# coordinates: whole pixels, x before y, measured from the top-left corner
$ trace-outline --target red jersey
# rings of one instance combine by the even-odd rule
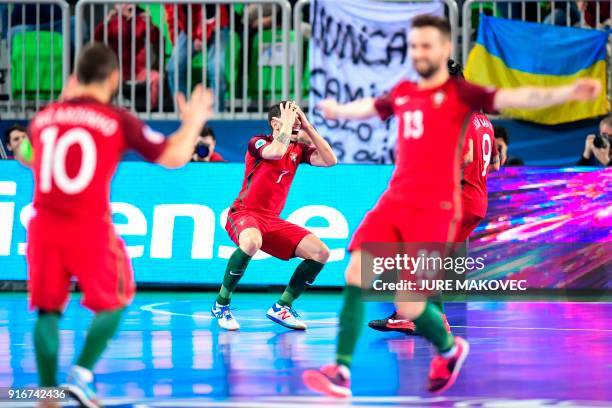
[[[486,216],[487,204],[488,200],[487,193],[487,186],[486,182],[490,163],[498,156],[498,152],[495,147],[495,143],[493,126],[485,114],[480,113],[476,113],[472,115],[466,136],[465,145],[467,148],[468,140],[473,140],[473,162],[465,166],[463,173],[463,192],[462,196],[463,212],[468,213],[482,217]]]
[[[255,210],[270,215],[278,216],[284,207],[288,194],[298,166],[301,162],[310,164],[310,157],[316,149],[303,143],[292,141],[282,159],[278,160],[267,160],[262,157],[262,152],[264,148],[274,141],[272,135],[253,136],[248,145],[248,150],[245,156],[245,176],[239,196],[234,202],[232,207],[236,210]]]
[[[495,90],[474,85],[461,79],[451,78],[443,84],[435,88],[421,89],[417,84],[407,81],[403,81],[396,85],[389,94],[377,99],[375,105],[380,117],[384,120],[394,114],[398,119],[398,136],[396,156],[396,166],[387,189],[380,199],[398,202],[402,205],[435,210],[461,210],[461,189],[462,137],[468,125],[472,112],[479,110],[493,111]]]
[[[61,225],[64,233],[57,236],[67,236],[66,229],[97,226],[107,227],[111,224],[110,201],[110,183],[122,155],[131,147],[148,160],[155,161],[164,150],[166,141],[162,134],[155,132],[128,112],[89,98],[78,98],[64,102],[52,104],[37,114],[31,122],[29,133],[34,151],[34,203],[35,215],[32,221],[43,222],[47,225]]]
[[[225,162],[225,160],[222,156],[222,155],[217,152],[213,152],[210,158],[210,162]]]

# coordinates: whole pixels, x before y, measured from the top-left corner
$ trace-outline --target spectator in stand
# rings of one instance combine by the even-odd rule
[[[258,30],[259,24],[259,10],[261,7],[261,23],[262,29],[268,29],[273,27],[273,10],[276,9],[276,28],[280,30],[282,21],[282,8],[274,5],[275,4],[250,4],[245,8],[244,15],[244,24],[248,25],[251,30]],[[308,22],[309,8],[305,7],[303,15],[304,21],[301,22],[302,27],[301,28],[304,38],[309,39],[311,35],[311,26]],[[298,0],[289,0],[292,10],[295,6]],[[291,25],[293,25],[293,21],[291,21]]]
[[[216,138],[212,129],[207,126],[205,126],[202,130],[192,158],[192,162],[225,162],[225,159],[217,152],[215,152],[216,142]]]
[[[557,2],[554,2],[554,8],[546,17],[543,22],[546,24],[552,24],[560,26],[572,26],[579,22],[580,22],[580,12],[577,5],[575,1],[561,1]],[[568,22],[568,11],[569,13],[569,25]],[[548,3],[547,6],[551,6]]]
[[[229,22],[229,16],[226,6],[206,5],[167,4],[165,7],[168,31],[173,44],[173,50],[167,66],[168,81],[170,89],[173,94],[180,92],[188,95],[187,84],[187,70],[192,68],[187,66],[188,60],[188,45],[190,40],[193,54],[203,51],[203,40],[207,40],[207,53],[205,61],[207,76],[210,87],[219,95],[219,99],[215,101],[216,111],[222,111],[224,107],[224,97],[226,87],[225,74],[225,51],[229,36],[228,26]],[[189,8],[191,8],[191,37],[188,38],[188,25]],[[219,58],[219,73],[216,72],[216,58]],[[214,33],[218,23],[220,29],[219,33]],[[219,35],[219,47],[217,47],[216,35]],[[218,80],[220,89],[215,89]]]
[[[14,152],[18,149],[22,141],[27,138],[27,129],[23,126],[15,124],[8,128],[5,132],[4,137],[4,141],[11,156],[14,156]]]
[[[599,3],[599,24],[611,26],[612,24],[612,16],[611,11],[610,2],[606,1],[601,1],[597,2],[593,1],[580,1],[580,0],[576,2],[578,10],[584,13],[584,17],[586,24],[594,29],[597,25],[597,3]]]
[[[580,166],[612,166],[612,152],[610,147],[612,143],[612,114],[610,114],[601,121],[599,125],[599,135],[588,135],[585,141],[585,148],[582,156],[576,164]]]
[[[150,89],[151,105],[154,106],[158,103],[159,83],[160,77],[159,72],[153,69],[157,64],[157,52],[159,48],[160,34],[159,29],[149,21],[149,35],[147,39],[147,22],[149,15],[143,10],[132,4],[116,4],[106,17],[106,21],[97,25],[94,35],[95,42],[105,42],[105,24],[106,26],[107,45],[118,55],[122,69],[122,81],[129,81],[146,82],[147,76],[147,69],[150,68]],[[135,59],[134,64],[136,77],[132,78],[132,37],[135,41]],[[148,68],[146,50],[147,44],[150,48],[150,59]],[[134,24],[134,38],[132,34],[132,24]],[[121,55],[119,55],[120,43],[121,41]]]
[[[500,157],[500,162],[502,166],[520,166],[524,165],[524,161],[521,158],[509,156],[508,150],[509,142],[509,137],[506,128],[499,126],[494,126],[494,132],[496,144]]]

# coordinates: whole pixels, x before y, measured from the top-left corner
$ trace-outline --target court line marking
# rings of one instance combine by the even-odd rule
[[[435,396],[429,397],[407,396],[358,396],[341,400],[323,396],[260,396],[253,399],[245,399],[245,397],[239,397],[234,400],[230,399],[216,399],[207,397],[201,398],[174,398],[170,400],[155,400],[146,398],[139,401],[131,400],[135,408],[174,407],[203,407],[201,406],[244,408],[271,408],[294,407],[296,403],[322,408],[342,406],[350,406],[374,408],[388,408],[398,406],[411,406],[415,407],[437,403],[451,403],[456,407],[486,406],[488,404],[495,404],[492,406],[515,407],[524,407],[529,406],[530,408],[559,406],[570,407],[603,407],[610,406],[607,401],[587,400],[569,400],[550,398],[535,398],[515,399],[500,397],[449,397]],[[130,400],[125,398],[111,398],[104,401],[108,404],[115,404],[119,403],[128,404]]]
[[[554,331],[574,331],[597,332],[612,332],[612,329],[582,328],[562,328],[540,327],[522,327],[500,326],[474,326],[452,325],[451,328],[482,329],[509,330],[531,330]],[[153,314],[171,315],[212,320],[213,316],[194,313],[195,314],[189,314],[156,309],[157,307],[171,304],[171,302],[160,302],[146,305],[140,307],[140,310],[149,312]],[[315,322],[318,324],[338,325],[338,320],[332,321],[329,319],[313,320],[308,320],[311,322]],[[269,319],[245,318],[241,318],[240,321],[262,321],[269,322]]]

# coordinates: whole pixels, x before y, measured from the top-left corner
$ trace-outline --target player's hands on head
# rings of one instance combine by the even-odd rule
[[[336,119],[338,118],[337,114],[338,102],[332,99],[327,99],[320,101],[317,106],[322,112],[324,117],[327,119]]]
[[[280,116],[281,125],[289,129],[292,129],[296,119],[298,116],[297,110],[298,108],[295,102],[291,101],[284,104],[280,103],[281,118]]]
[[[204,88],[200,83],[194,88],[189,101],[186,101],[185,97],[181,92],[176,95],[178,109],[182,120],[185,122],[194,122],[202,125],[209,119],[212,114],[213,96],[210,90]]]
[[[584,101],[594,99],[602,92],[602,85],[600,79],[587,78],[583,78],[585,79],[580,79],[574,82],[572,90],[572,99],[576,100],[580,100]]]
[[[297,107],[297,112],[298,118],[300,122],[302,130],[303,129],[305,129],[311,127],[311,125],[307,117],[303,111],[300,107],[296,105]]]

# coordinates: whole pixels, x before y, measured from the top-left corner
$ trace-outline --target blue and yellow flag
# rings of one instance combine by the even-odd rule
[[[479,31],[477,41],[468,58],[465,73],[466,78],[472,82],[483,85],[499,87],[538,86],[554,86],[571,84],[575,79],[586,77],[599,78],[604,85],[601,95],[595,101],[581,102],[570,102],[565,104],[537,110],[511,109],[502,112],[511,117],[548,125],[571,122],[604,114],[610,110],[606,95],[606,44],[608,40],[608,33],[600,31],[523,22],[481,15]]]

